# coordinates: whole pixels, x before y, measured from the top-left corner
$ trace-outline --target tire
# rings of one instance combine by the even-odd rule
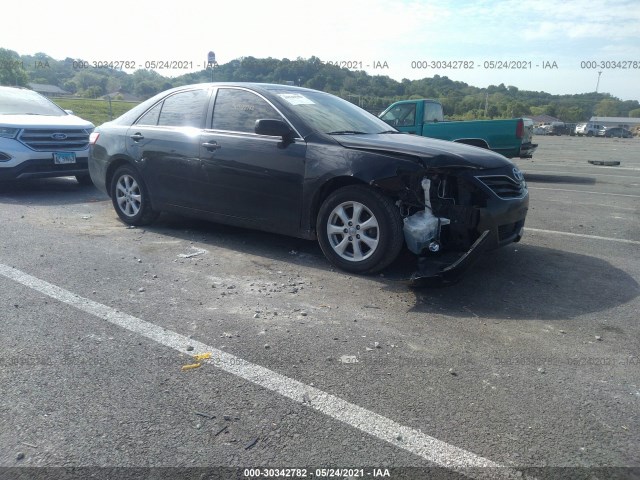
[[[353,185],[341,188],[331,193],[321,205],[316,222],[316,228],[319,244],[326,258],[335,266],[352,273],[372,273],[383,269],[396,259],[404,244],[402,221],[399,210],[389,198],[366,186]]]
[[[129,225],[140,226],[149,224],[156,220],[160,213],[151,209],[151,204],[148,192],[145,184],[139,172],[133,166],[125,165],[116,170],[112,180],[110,190],[112,202],[117,214],[123,222]]]
[[[84,174],[80,175],[76,175],[75,177],[77,181],[80,185],[86,186],[90,186],[94,185],[89,174]]]
[[[589,137],[595,136],[594,135],[594,133],[590,131],[588,132],[587,132],[586,136]]]

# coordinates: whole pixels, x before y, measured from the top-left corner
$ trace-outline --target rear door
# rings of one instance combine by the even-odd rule
[[[203,209],[206,203],[204,197],[207,185],[203,178],[200,158],[202,133],[205,122],[208,104],[211,93],[207,88],[195,88],[172,94],[147,111],[129,130],[127,134],[128,150],[142,174],[156,206],[178,206],[193,209]]]

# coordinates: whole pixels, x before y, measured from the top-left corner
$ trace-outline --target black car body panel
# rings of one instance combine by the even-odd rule
[[[109,195],[113,172],[122,164],[132,165],[143,176],[154,209],[178,212],[225,223],[311,239],[316,237],[316,221],[321,204],[333,190],[349,185],[367,185],[393,200],[404,219],[425,207],[425,194],[420,183],[425,177],[432,181],[429,194],[434,214],[451,220],[442,230],[443,248],[464,253],[486,232],[480,250],[501,246],[520,239],[528,207],[528,192],[522,175],[514,164],[503,156],[482,148],[389,131],[389,125],[373,123],[372,131],[354,134],[349,130],[329,132],[313,126],[314,105],[325,100],[332,102],[334,97],[317,91],[289,86],[239,83],[213,83],[180,87],[156,96],[114,120],[97,128],[98,139],[91,145],[89,167],[94,184]],[[202,118],[193,125],[164,126],[159,124],[145,125],[143,119],[154,112],[170,95],[201,88],[210,94],[202,106]],[[261,105],[257,107],[238,101],[229,115],[252,120],[254,109],[269,109],[269,118],[279,118],[291,130],[287,138],[258,134],[242,126],[235,130],[226,126],[226,118],[215,120],[223,90],[230,98],[254,96]],[[358,108],[354,116],[362,115],[365,123],[370,120]],[[337,108],[352,108],[337,102]],[[271,121],[264,124],[279,125]]]
[[[367,151],[374,151],[407,155],[417,157],[426,168],[435,168],[442,167],[453,168],[457,167],[478,169],[487,168],[497,168],[508,164],[504,156],[479,147],[470,147],[467,145],[408,134],[394,133],[392,134],[366,135],[355,135],[339,137],[338,142],[346,148],[361,149]]]

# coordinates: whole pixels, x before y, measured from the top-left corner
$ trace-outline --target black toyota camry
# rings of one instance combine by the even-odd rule
[[[508,159],[489,150],[401,133],[354,104],[324,92],[284,85],[244,83],[209,83],[178,87],[154,96],[120,117],[97,128],[91,136],[89,167],[93,183],[111,197],[116,212],[125,224],[142,225],[153,222],[161,211],[169,211],[239,226],[317,240],[328,260],[344,270],[360,273],[379,271],[395,260],[404,245],[426,262],[448,251],[461,252],[460,260],[436,273],[460,270],[482,251],[520,240],[528,207],[528,193],[522,173]]]

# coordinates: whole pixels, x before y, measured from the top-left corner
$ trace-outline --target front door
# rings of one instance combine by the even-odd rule
[[[296,139],[293,143],[283,144],[282,138],[255,134],[254,130],[256,119],[284,119],[276,109],[262,97],[251,91],[240,88],[218,88],[214,105],[212,123],[203,133],[201,158],[208,185],[209,208],[215,213],[254,223],[256,228],[287,233],[296,233],[300,227],[303,182],[305,167],[306,144],[303,139]]]

